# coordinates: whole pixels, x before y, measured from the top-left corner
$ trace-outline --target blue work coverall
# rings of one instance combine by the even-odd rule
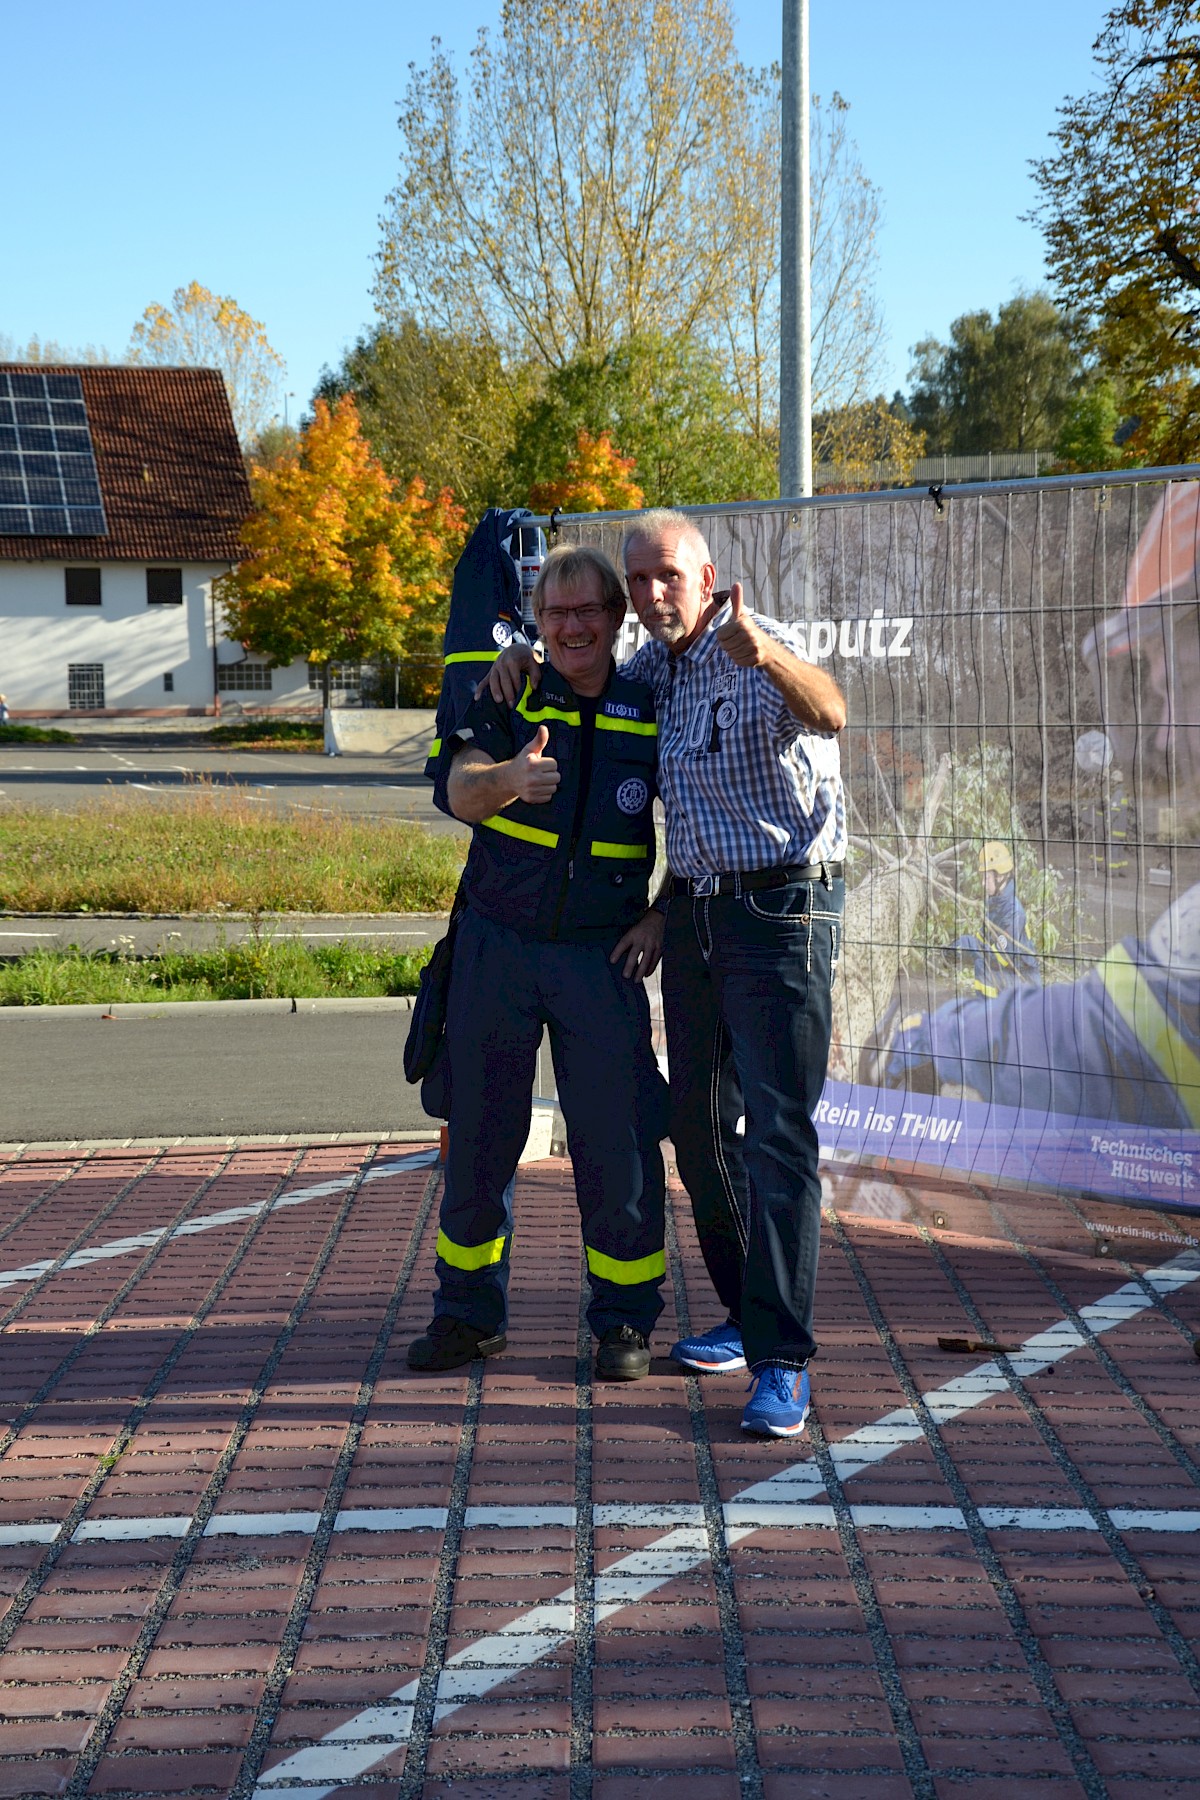
[[[967,1087],[1000,1104],[1092,1120],[1116,1120],[1145,1127],[1184,1128],[1200,1125],[1200,974],[1193,969],[1166,966],[1141,939],[1126,938],[1076,982],[1009,989],[995,999],[959,999],[901,1025],[885,1056],[883,1076],[886,1086],[924,1091],[947,1084]]]
[[[973,952],[975,982],[982,993],[993,996],[1019,982],[1036,983],[1040,978],[1037,956],[1028,934],[1025,908],[1017,894],[1014,877],[1010,876],[994,895],[987,897],[985,905],[985,930],[983,936],[965,934],[954,941],[951,950]]]
[[[455,945],[445,1038],[450,1092],[448,1151],[438,1237],[436,1315],[461,1319],[491,1334],[505,1329],[514,1172],[529,1129],[536,1052],[546,1026],[574,1172],[591,1292],[588,1321],[597,1338],[623,1323],[648,1336],[660,1312],[664,1259],[664,1173],[659,1141],[666,1129],[666,1090],[652,1053],[645,989],[608,961],[617,940],[645,912],[654,857],[653,816],[657,727],[651,690],[612,671],[603,695],[586,700],[547,664],[539,687],[510,708],[486,695],[471,704],[443,751],[434,799],[447,812],[446,781],[454,749],[469,741],[500,763],[509,759],[545,725],[562,780],[552,801],[535,805],[518,800],[475,826],[464,878],[467,904]]]

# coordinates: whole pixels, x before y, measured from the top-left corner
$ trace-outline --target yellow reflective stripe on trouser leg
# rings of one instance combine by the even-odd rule
[[[499,815],[494,815],[479,822],[484,826],[511,837],[552,848],[558,846],[559,834],[524,825]]]
[[[1127,951],[1118,946],[1112,949],[1098,967],[1106,989],[1122,1018],[1168,1081],[1176,1090],[1192,1124],[1200,1127],[1200,1059],[1172,1023],[1156,996]]]
[[[661,1250],[639,1259],[627,1260],[611,1257],[591,1247],[586,1245],[587,1264],[590,1273],[619,1285],[632,1285],[662,1278],[665,1274],[665,1253]]]
[[[456,1244],[446,1236],[445,1231],[439,1230],[436,1245],[438,1255],[445,1263],[460,1270],[473,1271],[498,1264],[502,1259],[507,1238],[502,1236],[479,1245],[467,1246]]]
[[[600,858],[631,859],[645,858],[649,854],[647,845],[630,845],[613,842],[593,841],[590,848],[592,856]]]

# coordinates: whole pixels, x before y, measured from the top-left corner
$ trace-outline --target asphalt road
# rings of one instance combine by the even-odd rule
[[[317,1004],[301,1002],[293,1015],[285,1002],[211,1003],[116,1009],[116,1018],[104,1019],[102,1007],[0,1008],[0,1143],[141,1137],[216,1136],[408,1131],[432,1126],[403,1075],[402,1052],[411,1014],[403,1002],[384,1000]],[[548,1050],[542,1045],[536,1093],[548,1098],[555,1094]]]
[[[328,758],[320,754],[246,751],[207,744],[200,738],[145,734],[105,738],[90,736],[70,745],[11,744],[0,748],[0,801],[70,811],[85,809],[99,792],[115,789],[157,796],[173,795],[202,779],[218,786],[238,786],[251,801],[270,807],[328,811],[418,823],[433,831],[465,835],[467,828],[435,811],[431,787],[416,756],[353,756]]]
[[[292,1133],[415,1129],[429,1123],[420,1108],[418,1092],[404,1081],[401,1058],[410,1012],[393,1004],[375,1010],[368,1002],[348,1010],[256,1011],[226,1004],[221,1010],[169,1008],[104,1021],[101,1009],[4,1009],[0,1016],[0,1141]]]

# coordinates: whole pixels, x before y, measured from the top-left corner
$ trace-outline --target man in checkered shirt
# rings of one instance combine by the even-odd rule
[[[683,514],[656,510],[641,515],[627,530],[624,549],[629,597],[650,638],[622,671],[654,686],[659,725],[658,783],[666,811],[669,878],[658,903],[664,908],[663,991],[671,1083],[671,1134],[710,1277],[728,1316],[722,1324],[676,1344],[671,1355],[686,1367],[711,1371],[751,1370],[753,1391],[741,1424],[756,1435],[791,1437],[804,1428],[809,1404],[808,1362],[815,1350],[812,1315],[820,1226],[819,1139],[811,1118],[825,1079],[831,1029],[831,990],[840,948],[846,827],[837,734],[845,723],[845,701],[829,674],[803,659],[790,628],[745,609],[739,583],[723,606],[714,597],[716,571],[701,531]],[[492,676],[498,684],[515,678],[522,656],[509,653]]]

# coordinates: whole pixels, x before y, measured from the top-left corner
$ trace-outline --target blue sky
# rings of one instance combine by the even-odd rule
[[[0,334],[124,349],[142,309],[194,278],[260,317],[288,366],[287,387],[303,405],[319,373],[372,317],[370,287],[380,211],[398,168],[396,113],[409,62],[426,60],[433,26],[462,65],[479,26],[496,24],[499,0],[439,0],[435,8],[400,0],[345,0],[336,8],[306,0],[214,0],[197,10],[136,0],[64,0],[43,14],[40,30],[53,45],[53,78],[7,82],[0,117],[0,166],[9,171],[0,259]],[[966,310],[996,305],[1044,278],[1041,236],[1018,216],[1034,202],[1027,161],[1044,151],[1060,100],[1091,85],[1091,45],[1106,11],[1104,0],[1009,0],[1005,8],[901,5],[895,0],[812,0],[812,86],[844,95],[865,169],[883,192],[880,289],[889,336],[884,387],[905,385],[911,345]],[[780,9],[775,0],[735,0],[742,56],[757,64],[779,55]]]

